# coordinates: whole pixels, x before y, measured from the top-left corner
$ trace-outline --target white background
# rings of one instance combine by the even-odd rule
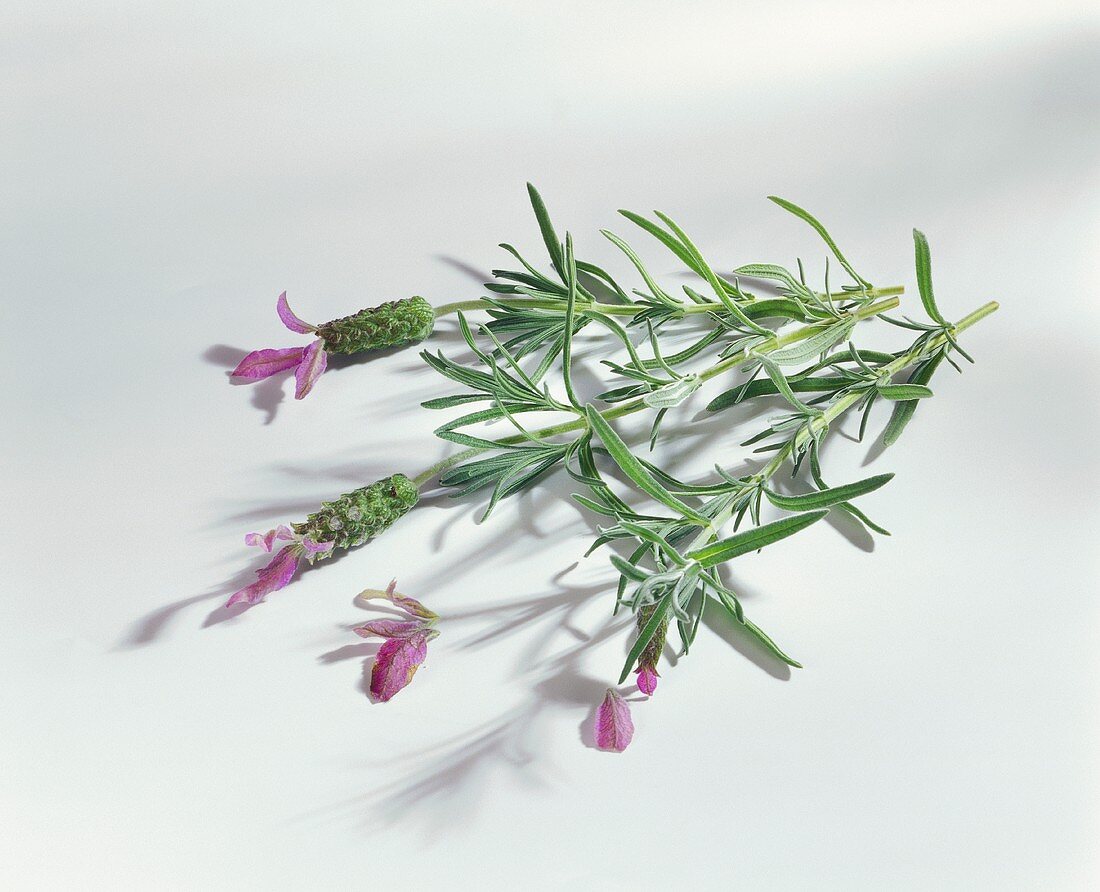
[[[3,455],[0,647],[0,883],[8,888],[411,888],[1080,889],[1100,883],[1096,436],[1100,26],[1093,3],[503,3],[16,3],[0,5],[0,289]],[[629,232],[616,207],[674,214],[720,267],[805,256],[817,271],[824,252],[808,230],[763,199],[779,193],[819,213],[871,280],[913,286],[910,226],[929,233],[941,306],[956,318],[992,297],[1004,308],[965,336],[979,363],[960,378],[946,369],[902,441],[863,470],[867,448],[838,438],[829,455],[836,481],[889,469],[899,476],[865,504],[895,535],[870,544],[837,520],[738,563],[748,612],[807,665],[789,678],[713,619],[688,658],[665,670],[656,698],[635,705],[636,741],[621,757],[590,748],[591,710],[621,666],[630,620],[611,620],[606,557],[582,559],[592,522],[568,504],[569,482],[555,478],[477,526],[477,503],[433,497],[380,540],[299,580],[241,616],[218,609],[259,563],[241,535],[300,517],[320,500],[397,470],[413,473],[446,453],[420,400],[452,391],[409,351],[331,370],[301,404],[285,380],[233,388],[225,373],[248,348],[299,344],[274,318],[274,297],[286,288],[299,315],[316,322],[416,292],[437,303],[476,296],[505,239],[540,255],[523,185],[533,179],[584,256],[623,268],[597,230]],[[372,705],[362,688],[371,650],[347,630],[367,617],[352,596],[391,577],[445,616],[425,669],[392,703]],[[663,457],[736,466],[745,416],[697,422],[700,401],[669,418],[686,432]],[[598,367],[591,342],[580,351],[584,387]],[[662,275],[677,267],[633,234]],[[454,351],[453,324],[444,324],[437,344]]]

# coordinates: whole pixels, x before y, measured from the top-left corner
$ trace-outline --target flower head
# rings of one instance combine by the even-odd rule
[[[603,701],[597,710],[596,723],[596,744],[601,749],[617,752],[623,752],[631,742],[634,734],[634,728],[628,703],[616,690],[609,688]]]
[[[439,635],[434,626],[439,617],[416,599],[396,592],[396,580],[392,580],[385,591],[365,590],[359,597],[365,599],[382,597],[404,610],[412,618],[407,620],[383,619],[369,621],[354,628],[354,632],[362,637],[382,637],[386,639],[379,650],[372,669],[370,688],[372,695],[382,702],[387,701],[411,682],[415,673],[427,656],[427,643]]]
[[[302,399],[307,395],[327,366],[327,357],[324,340],[319,337],[305,347],[257,350],[246,355],[232,372],[232,376],[255,381],[264,379],[280,372],[294,369],[296,381],[295,398]],[[289,330],[301,334],[317,333],[317,327],[303,321],[296,316],[290,308],[284,291],[277,300],[277,313],[280,319]]]
[[[296,380],[295,399],[304,399],[326,368],[328,353],[357,353],[402,346],[422,341],[430,335],[434,327],[435,310],[423,297],[410,297],[361,310],[355,314],[318,325],[305,322],[291,311],[284,291],[277,300],[277,314],[286,328],[298,334],[312,334],[317,338],[305,347],[256,350],[245,356],[231,374],[235,377],[256,381],[284,371],[294,370]]]

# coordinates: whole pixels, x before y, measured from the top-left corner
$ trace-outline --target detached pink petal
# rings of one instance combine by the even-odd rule
[[[439,618],[437,614],[412,597],[396,593],[396,580],[394,579],[388,584],[385,595],[392,603],[412,615],[425,620],[434,620]]]
[[[285,291],[280,294],[277,303],[277,312],[280,319],[287,328],[297,333],[304,334],[312,333],[316,328],[297,317],[290,308],[288,304]]]
[[[296,347],[280,349],[263,349],[252,352],[245,356],[231,374],[235,377],[245,378],[251,380],[260,380],[300,365],[306,348]]]
[[[300,550],[296,545],[288,545],[283,548],[265,568],[257,571],[259,580],[233,594],[226,603],[227,607],[240,602],[246,602],[251,605],[259,602],[268,594],[287,586],[294,574],[299,564]]]
[[[316,381],[325,370],[327,365],[327,354],[323,348],[324,340],[318,339],[309,344],[304,350],[301,360],[296,371],[296,385],[295,398],[301,400],[309,393]]]
[[[596,723],[596,742],[600,749],[621,752],[625,750],[633,738],[634,728],[628,704],[618,692],[609,688],[606,695],[597,712]]]
[[[361,637],[408,638],[423,631],[425,627],[423,623],[417,620],[404,621],[389,619],[381,619],[367,622],[353,628],[354,632]]]
[[[653,667],[644,666],[636,670],[637,674],[637,684],[640,691],[648,696],[652,696],[657,688],[658,674]]]
[[[370,688],[372,694],[380,701],[387,701],[409,684],[418,668],[426,658],[428,635],[422,632],[407,638],[389,638],[381,645],[372,670]]]

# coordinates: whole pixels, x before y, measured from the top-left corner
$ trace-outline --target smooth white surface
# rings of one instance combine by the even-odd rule
[[[1082,889],[1098,885],[1097,442],[1099,27],[1093,3],[207,3],[13,3],[0,7],[0,264],[4,440],[0,624],[0,883],[6,888],[411,888]],[[737,576],[752,616],[807,664],[791,678],[708,632],[635,713],[637,740],[620,758],[582,744],[592,707],[620,666],[627,636],[619,621],[609,626],[606,559],[580,560],[590,528],[558,481],[510,503],[479,527],[474,504],[433,499],[374,544],[304,577],[245,615],[227,619],[218,607],[259,561],[239,544],[244,532],[300,517],[320,500],[395,470],[413,472],[445,453],[417,400],[449,391],[410,351],[329,372],[302,404],[284,383],[230,388],[224,372],[249,348],[297,343],[275,320],[274,297],[285,287],[299,315],[318,321],[412,292],[438,303],[475,296],[504,239],[539,254],[522,183],[535,180],[584,256],[613,260],[597,229],[628,230],[614,209],[659,207],[679,218],[721,264],[823,256],[809,232],[763,199],[779,193],[818,212],[874,281],[912,284],[910,226],[930,234],[941,305],[955,317],[994,297],[1004,309],[965,337],[979,363],[960,378],[946,371],[901,443],[872,464],[899,476],[865,504],[895,535],[863,551],[828,524],[742,563]],[[426,668],[393,703],[372,706],[362,689],[367,652],[346,629],[366,616],[351,597],[392,577],[446,616]],[[738,433],[703,422],[676,449],[736,463]],[[838,481],[858,475],[866,448],[840,440],[832,451]]]

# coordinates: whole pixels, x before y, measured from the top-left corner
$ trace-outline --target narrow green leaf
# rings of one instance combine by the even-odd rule
[[[807,211],[791,202],[776,196],[769,196],[770,200],[810,225],[816,231],[851,277],[863,288],[870,288],[871,284],[856,273],[854,269],[842,253],[831,236],[820,222]]]
[[[781,509],[797,512],[827,508],[850,500],[876,490],[891,480],[895,474],[887,473],[870,477],[860,481],[801,495],[790,496],[777,493],[769,489],[764,490],[767,499]]]
[[[913,233],[915,248],[915,262],[919,293],[926,312],[930,318],[941,325],[948,324],[938,309],[934,298],[931,268],[930,249],[927,239],[923,233],[914,228]]]
[[[688,553],[686,557],[697,560],[703,567],[710,567],[757,550],[794,534],[802,530],[821,519],[827,514],[828,510],[820,510],[800,514],[765,524],[702,547]]]
[[[700,526],[707,527],[710,521],[676,497],[655,480],[641,462],[630,450],[610,425],[590,403],[585,407],[590,427],[604,444],[612,458],[629,478],[644,492]]]
[[[778,394],[778,388],[772,380],[754,380],[746,386],[740,385],[716,396],[707,406],[707,411],[716,412],[744,401],[764,396],[773,396]],[[849,379],[836,376],[821,376],[801,379],[787,378],[787,385],[796,393],[830,392],[842,389],[852,383]]]
[[[772,654],[785,663],[795,668],[803,668],[802,664],[792,658],[788,655],[775,643],[773,639],[757,626],[746,618],[743,624],[744,628],[754,637],[769,650]]]
[[[884,446],[889,447],[898,440],[915,412],[919,401],[915,400],[906,400],[897,403],[884,431],[883,438]],[[925,385],[930,381],[944,354],[939,352],[916,368],[909,379],[909,384],[920,385]]]
[[[787,380],[777,364],[767,357],[761,356],[760,361],[766,373],[779,392],[799,413],[809,416],[814,416],[820,414],[820,412],[808,406],[796,397]]]
[[[527,187],[531,203],[544,241],[553,266],[564,281],[565,275],[565,268],[561,244],[557,237],[544,202],[540,194],[532,184],[528,182]]]
[[[698,375],[690,374],[662,386],[644,395],[642,399],[645,405],[655,409],[666,409],[676,407],[699,389],[702,383]]]
[[[771,351],[768,355],[771,360],[780,365],[790,365],[797,364],[816,357],[850,334],[856,322],[850,318],[837,323],[831,324],[807,338],[780,349]]]
[[[886,399],[896,401],[904,401],[915,400],[932,397],[933,393],[931,389],[923,385],[909,383],[900,385],[882,385],[877,388],[878,394]]]

